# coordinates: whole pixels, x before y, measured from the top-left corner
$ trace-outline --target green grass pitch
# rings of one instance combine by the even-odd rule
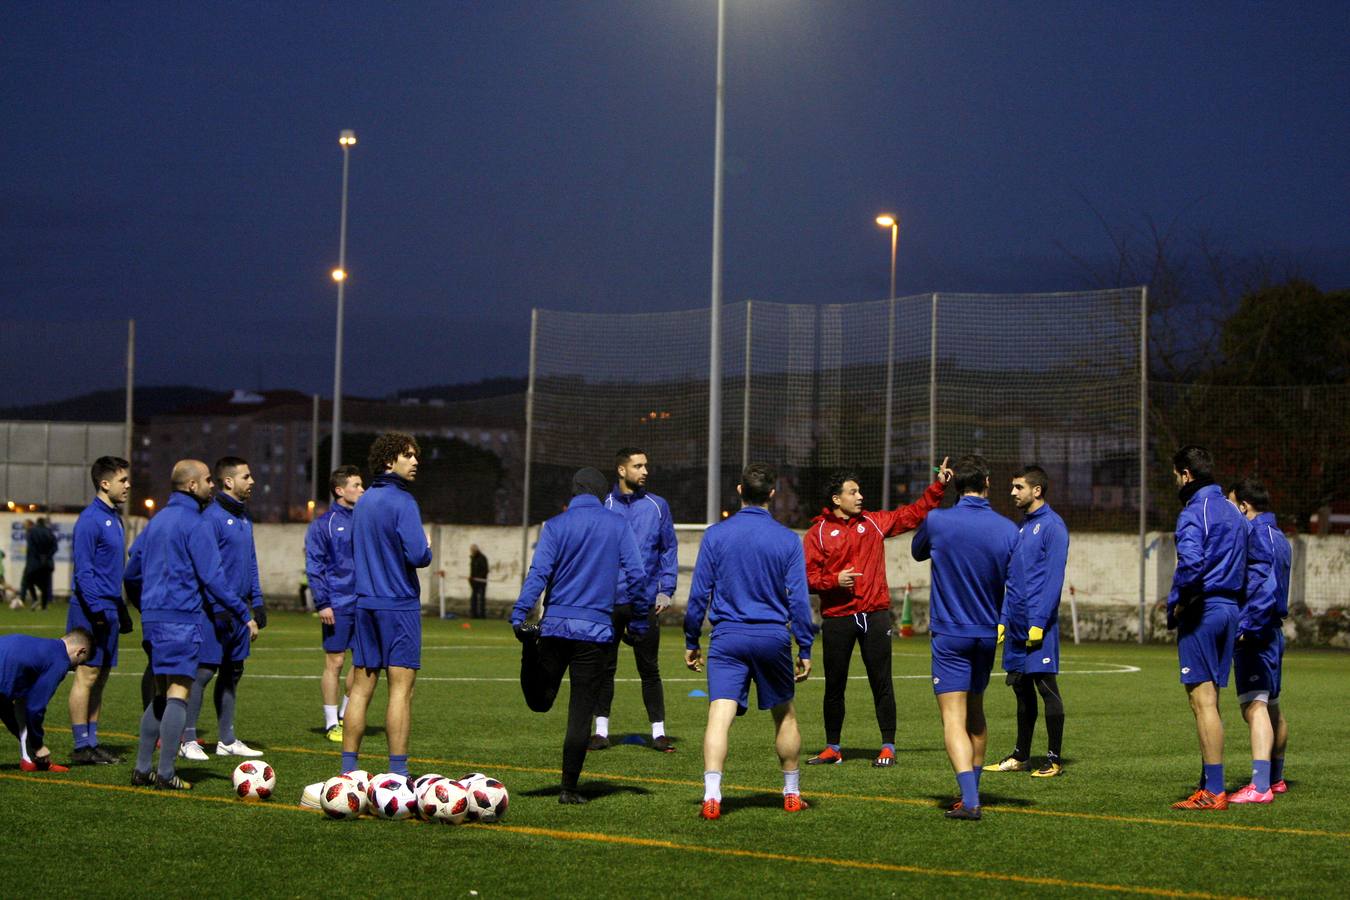
[[[14,745],[0,768],[0,819],[5,842],[0,881],[6,896],[474,896],[832,896],[1140,894],[1164,896],[1340,894],[1350,877],[1350,773],[1344,763],[1350,735],[1345,699],[1350,654],[1296,649],[1287,656],[1285,705],[1292,736],[1286,772],[1292,790],[1270,807],[1234,807],[1224,813],[1179,813],[1167,807],[1193,784],[1199,771],[1197,740],[1170,646],[1096,645],[1066,648],[1061,683],[1067,710],[1065,775],[1055,779],[988,773],[982,781],[986,815],[981,823],[946,821],[938,806],[956,793],[928,680],[928,641],[896,639],[894,665],[899,712],[898,765],[886,771],[868,765],[879,742],[865,679],[850,682],[843,766],[803,767],[802,786],[810,811],[784,814],[769,716],[752,711],[733,726],[721,822],[699,820],[705,699],[688,696],[704,682],[683,668],[681,633],[672,627],[662,633],[668,731],[679,744],[673,755],[626,743],[589,756],[581,787],[594,797],[585,807],[561,807],[555,797],[567,698],[545,716],[528,713],[517,685],[519,648],[505,624],[425,620],[423,666],[414,704],[411,770],[457,776],[476,769],[503,779],[512,794],[509,816],[501,825],[454,827],[364,819],[338,823],[297,807],[302,787],[338,772],[338,748],[321,734],[319,626],[311,615],[277,613],[258,641],[240,690],[238,730],[279,772],[276,798],[248,805],[231,797],[232,759],[182,765],[180,772],[198,785],[191,793],[166,795],[127,787],[131,765],[76,768],[66,775],[20,773]],[[137,634],[123,637],[121,669],[110,683],[101,730],[105,744],[133,754],[143,662]],[[616,735],[648,732],[631,655],[625,647],[613,718]],[[1240,787],[1249,773],[1248,739],[1230,688],[1223,696],[1228,784]],[[997,675],[988,692],[991,762],[1009,752],[1014,736],[1013,696]],[[805,754],[821,748],[820,673],[798,688]],[[0,617],[0,630],[58,636],[66,612],[61,606],[41,614],[14,612]],[[67,678],[48,713],[50,744],[57,759],[68,758]],[[367,738],[361,765],[374,773],[385,768],[387,748],[378,726]],[[207,700],[202,740],[214,741],[214,715]],[[383,722],[383,700],[378,694],[371,723]]]

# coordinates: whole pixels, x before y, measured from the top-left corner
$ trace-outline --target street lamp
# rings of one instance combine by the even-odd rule
[[[896,260],[898,237],[898,217],[892,214],[880,214],[875,219],[877,226],[889,228],[891,232],[890,275],[890,295],[888,313],[887,374],[883,454],[883,462],[881,508],[888,508],[890,502],[893,398],[894,380],[894,348],[896,285]]]
[[[890,298],[894,299],[896,295],[896,256],[898,237],[898,220],[895,216],[888,214],[877,215],[875,220],[877,225],[891,229],[890,281]]]
[[[341,463],[343,321],[344,317],[344,289],[348,274],[345,266],[349,157],[350,148],[356,144],[356,137],[353,130],[345,129],[340,132],[339,142],[343,154],[339,254],[338,266],[330,273],[337,284],[337,302],[333,408],[330,463],[330,469],[337,469]]]

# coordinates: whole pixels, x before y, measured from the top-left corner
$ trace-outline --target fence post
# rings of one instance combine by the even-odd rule
[[[931,296],[930,343],[930,373],[929,396],[930,405],[929,418],[929,458],[930,468],[936,465],[936,426],[937,372],[938,320],[938,307],[939,295],[935,292]],[[926,473],[931,476],[932,472]]]
[[[536,360],[538,309],[534,308],[531,312],[528,377],[526,399],[525,426],[524,467],[522,482],[523,491],[522,506],[521,569],[522,586],[527,573],[529,561],[529,528],[532,456],[532,437],[534,418],[534,403],[536,376]]]
[[[892,445],[894,374],[894,343],[896,299],[894,295],[894,284],[892,278],[892,293],[888,307],[888,323],[886,396],[883,453],[882,490],[880,508],[885,509],[890,508]]]
[[[1139,478],[1138,564],[1139,594],[1139,644],[1146,643],[1146,549],[1147,509],[1147,471],[1148,371],[1149,359],[1148,336],[1148,308],[1147,285],[1141,287],[1140,305],[1140,398],[1139,441]]]

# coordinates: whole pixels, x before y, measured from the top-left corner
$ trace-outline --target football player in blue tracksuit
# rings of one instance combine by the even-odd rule
[[[945,815],[949,818],[980,820],[979,779],[988,737],[982,699],[992,670],[1009,563],[1018,539],[1017,526],[991,508],[988,500],[990,469],[983,457],[967,455],[958,462],[951,483],[959,490],[960,500],[951,508],[932,511],[917,530],[911,544],[914,560],[931,560],[930,621],[933,687],[941,713],[946,748],[962,797]]]
[[[573,476],[571,501],[566,511],[543,524],[528,573],[511,614],[511,623],[522,643],[521,687],[530,710],[544,713],[553,707],[564,673],[571,673],[567,730],[564,737],[560,804],[583,804],[588,801],[578,790],[578,780],[585,760],[591,716],[606,671],[607,649],[624,623],[635,638],[647,628],[654,587],[648,580],[634,536],[621,515],[604,508],[601,501],[609,486],[599,470],[584,467]],[[544,612],[538,625],[526,625],[526,619],[543,595]],[[623,597],[615,595],[615,572],[623,580]],[[626,611],[616,610],[616,601],[630,608]]]
[[[171,478],[174,492],[133,543],[124,578],[127,593],[141,613],[144,646],[155,681],[155,696],[145,710],[140,724],[137,760],[131,778],[132,785],[184,791],[193,787],[175,774],[175,762],[187,716],[187,701],[198,667],[198,656],[202,640],[200,629],[204,597],[242,623],[250,640],[256,636],[258,627],[247,604],[225,577],[215,536],[201,510],[211,502],[213,480],[205,462],[188,459],[176,463]],[[150,769],[156,741],[162,745],[157,772]]]
[[[1191,445],[1178,450],[1171,461],[1182,504],[1175,535],[1177,564],[1166,606],[1168,627],[1176,629],[1181,682],[1186,689],[1195,719],[1203,763],[1203,782],[1188,798],[1173,804],[1173,809],[1218,810],[1228,808],[1223,769],[1223,727],[1219,709],[1218,691],[1228,683],[1237,629],[1238,605],[1245,592],[1247,521],[1213,481],[1213,457],[1206,449]]]
[[[219,669],[213,696],[218,722],[217,756],[261,757],[262,753],[236,738],[234,725],[238,685],[251,649],[251,638],[244,626],[205,598],[200,626],[202,638],[197,671],[188,704],[188,716],[179,756],[198,761],[209,759],[197,739],[196,730],[205,688]],[[217,461],[214,472],[217,494],[202,514],[216,540],[226,581],[232,591],[250,606],[259,629],[266,628],[267,618],[261,590],[252,524],[246,504],[251,495],[254,482],[248,462],[238,457],[225,457]]]
[[[617,482],[604,501],[605,507],[623,515],[635,537],[648,579],[653,583],[656,596],[646,632],[633,643],[634,657],[641,684],[641,691],[651,730],[652,746],[660,752],[673,752],[675,747],[664,731],[665,706],[658,659],[660,636],[658,616],[671,606],[677,581],[678,566],[677,541],[669,506],[663,498],[647,492],[648,460],[646,452],[636,448],[623,448],[616,453]],[[595,712],[595,730],[588,749],[601,751],[609,746],[609,722],[620,646],[617,639],[610,649],[606,674]]]
[[[1063,771],[1061,763],[1064,709],[1056,679],[1059,663],[1059,638],[1058,615],[1070,539],[1064,522],[1045,501],[1049,478],[1040,466],[1027,466],[1013,477],[1010,494],[1014,503],[1025,515],[1009,570],[998,638],[1004,643],[1002,664],[1017,701],[1017,741],[1012,753],[997,764],[986,767],[988,771],[1014,772],[1028,769],[1031,743],[1038,714],[1037,693],[1044,699],[1048,740],[1047,764],[1032,772],[1033,777],[1055,777]]]
[[[416,569],[430,565],[432,554],[429,539],[423,529],[419,507],[408,486],[417,478],[420,449],[412,435],[387,432],[376,439],[369,452],[369,469],[376,474],[369,489],[354,510],[352,523],[356,608],[353,665],[358,670],[353,678],[343,737],[342,772],[356,770],[359,750],[366,728],[367,710],[381,670],[388,672],[388,696],[386,720],[390,772],[406,777],[411,721],[411,704],[421,650],[421,588]]]
[[[699,646],[705,612],[713,629],[707,658],[709,709],[704,741],[705,789],[701,817],[715,821],[721,814],[721,782],[732,721],[747,711],[750,683],[754,681],[759,709],[770,709],[775,725],[775,745],[784,779],[784,809],[793,813],[807,808],[799,786],[801,740],[794,705],[795,683],[809,677],[814,638],[802,540],[775,520],[768,510],[777,482],[777,469],[759,463],[746,466],[737,489],[743,503],[740,512],[706,530],[695,567],[685,619],[686,665],[695,672],[703,669]],[[798,645],[798,659],[794,670],[788,628]]]
[[[334,470],[330,477],[330,488],[333,500],[328,510],[312,522],[307,530],[305,544],[307,577],[320,623],[325,663],[321,684],[326,737],[332,742],[341,743],[343,735],[341,720],[347,706],[347,696],[338,704],[345,653],[353,647],[355,619],[354,551],[352,545],[353,507],[364,491],[360,470],[356,466],[344,465]],[[347,688],[350,692],[355,667],[348,670]]]
[[[1239,611],[1234,658],[1234,675],[1239,703],[1250,728],[1253,763],[1252,781],[1229,797],[1229,803],[1272,803],[1274,794],[1287,792],[1282,770],[1289,729],[1279,704],[1284,646],[1282,621],[1288,614],[1288,599],[1292,549],[1270,509],[1269,493],[1263,484],[1254,478],[1242,478],[1229,490],[1228,496],[1248,521],[1245,599]]]
[[[72,587],[66,630],[85,629],[94,636],[94,648],[76,669],[68,700],[74,744],[72,763],[79,765],[120,763],[121,758],[100,745],[97,732],[104,688],[112,669],[117,666],[119,634],[130,632],[134,626],[123,601],[122,582],[126,555],[125,536],[120,510],[130,494],[130,464],[122,458],[103,456],[94,461],[90,471],[97,497],[81,513],[72,532]]]
[[[20,769],[25,772],[40,771],[67,772],[68,767],[53,763],[45,743],[43,726],[46,710],[57,688],[67,672],[84,661],[93,649],[93,635],[79,627],[59,639],[50,639],[18,634],[0,635],[0,719],[20,743]]]

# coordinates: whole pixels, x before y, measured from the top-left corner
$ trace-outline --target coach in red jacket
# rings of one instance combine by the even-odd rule
[[[916,503],[891,510],[864,512],[857,476],[845,470],[832,474],[829,489],[830,507],[813,521],[803,539],[809,589],[820,597],[825,684],[824,707],[827,747],[807,764],[841,764],[840,738],[845,712],[845,695],[854,643],[859,645],[870,684],[883,745],[872,765],[879,767],[893,766],[896,712],[891,670],[892,655],[889,587],[886,578],[884,539],[915,529],[932,509],[939,507],[952,472],[945,457],[937,479]]]

